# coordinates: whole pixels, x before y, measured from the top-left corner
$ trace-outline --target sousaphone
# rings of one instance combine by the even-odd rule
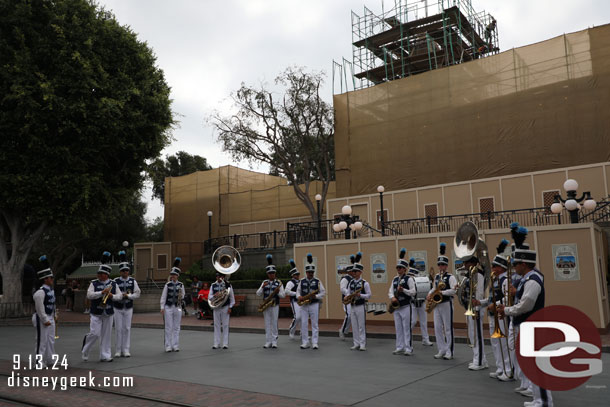
[[[223,282],[225,286],[220,292],[208,299],[208,303],[211,309],[215,309],[224,306],[226,302],[230,297],[231,287],[227,287],[225,282],[229,280],[230,276],[238,270],[241,264],[241,257],[238,251],[233,246],[221,246],[214,251],[212,258],[212,262],[215,269],[226,277]]]

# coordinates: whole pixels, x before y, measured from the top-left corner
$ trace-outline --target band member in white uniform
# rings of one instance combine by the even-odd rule
[[[278,334],[279,299],[285,297],[284,288],[282,282],[276,279],[276,269],[273,263],[273,259],[271,253],[266,256],[268,264],[266,267],[266,271],[268,279],[263,282],[255,294],[258,296],[263,296],[263,301],[267,301],[272,296],[273,303],[263,311],[265,326],[266,341],[263,348],[277,348]]]
[[[296,328],[300,329],[301,321],[301,315],[300,307],[297,301],[297,290],[299,283],[300,272],[299,272],[293,259],[290,259],[289,264],[290,262],[291,271],[290,269],[291,280],[287,282],[285,289],[285,293],[290,299],[290,303],[293,314],[293,319],[291,322],[289,329],[289,336],[291,340],[295,339]]]
[[[479,262],[477,257],[473,255],[463,258],[464,267],[468,270],[475,266],[474,276],[471,276],[469,270],[468,278],[476,278],[476,289],[472,301],[472,306],[475,316],[467,316],[467,320],[469,332],[469,336],[472,338],[470,342],[474,344],[473,351],[473,361],[468,365],[469,370],[480,370],[488,368],[484,347],[483,328],[483,323],[486,307],[481,307],[481,302],[485,300],[485,280],[484,271],[478,266]]]
[[[412,326],[411,322],[412,312],[411,304],[412,298],[416,293],[414,280],[405,273],[409,265],[404,258],[406,254],[406,249],[402,248],[400,252],[398,262],[396,268],[398,275],[394,277],[388,291],[388,296],[392,304],[397,307],[393,312],[396,334],[396,348],[393,354],[397,354],[412,355],[413,350],[412,343]]]
[[[418,300],[414,297],[411,302],[412,311],[411,326],[412,331],[419,320],[422,337],[422,344],[425,346],[430,346],[434,345],[430,342],[429,338],[427,322],[427,314],[425,310],[426,304],[425,300]],[[411,258],[409,264],[408,275],[413,278],[418,277],[419,271],[415,267],[415,259]]]
[[[312,328],[311,343],[313,349],[318,349],[318,344],[319,330],[318,325],[320,301],[325,295],[325,289],[321,281],[314,277],[316,267],[313,263],[313,258],[311,254],[307,254],[307,263],[305,267],[306,277],[300,281],[297,291],[297,298],[299,302],[304,301],[309,301],[301,305],[301,349],[305,349],[309,348],[308,325],[310,319]]]
[[[504,238],[497,248],[497,253],[492,262],[492,272],[494,276],[493,287],[490,293],[490,298],[482,302],[481,306],[487,306],[488,309],[490,340],[494,356],[496,367],[495,371],[489,373],[490,378],[495,378],[501,381],[508,381],[512,380],[511,363],[508,346],[508,338],[495,338],[491,337],[496,328],[494,315],[496,307],[505,303],[504,296],[508,286],[506,279],[507,277],[508,261],[502,254],[510,242]],[[508,319],[499,319],[499,328],[503,335],[508,335],[508,325],[504,322]]]
[[[233,290],[230,283],[225,280],[225,275],[219,272],[216,272],[216,281],[211,285],[207,300],[211,300],[215,297],[220,295],[225,289],[229,289],[229,295],[223,304],[215,308],[213,311],[214,338],[213,349],[218,349],[222,340],[222,349],[228,349],[229,343],[229,329],[231,309],[235,304],[235,299]]]
[[[516,301],[515,305],[510,307],[498,306],[500,315],[507,315],[513,317],[512,321],[515,331],[515,337],[517,337],[519,332],[519,325],[537,311],[544,308],[545,302],[544,275],[535,267],[537,259],[537,253],[533,250],[529,250],[529,246],[523,243],[526,237],[528,232],[526,228],[520,227],[514,235],[515,239],[515,249],[513,259],[513,263],[515,270],[522,278],[520,283],[517,288],[515,297]],[[545,389],[533,383],[532,382],[533,394],[533,401],[524,403],[524,406],[543,407],[553,407],[553,401],[551,391]],[[518,362],[514,358],[516,367],[518,366]]]
[[[457,280],[452,274],[448,272],[448,265],[449,259],[446,255],[446,243],[440,243],[440,253],[437,259],[437,265],[439,269],[439,273],[435,276],[434,282],[431,290],[427,297],[428,301],[431,299],[431,295],[437,288],[440,282],[443,282],[445,288],[440,291],[442,298],[441,302],[434,307],[434,324],[435,334],[438,352],[433,358],[449,360],[453,359],[454,351],[454,343],[453,320],[454,313],[453,304],[453,298],[456,292]]]
[[[100,340],[100,361],[105,362],[112,362],[111,345],[111,339],[114,311],[113,300],[114,296],[121,298],[122,294],[115,282],[109,278],[112,270],[110,264],[111,256],[109,252],[105,251],[102,256],[102,261],[97,273],[98,279],[92,281],[88,288],[87,297],[91,302],[90,317],[90,332],[84,337],[83,344],[81,351],[83,360],[87,361],[89,356],[89,352],[98,339]],[[104,304],[104,297],[107,298]]]
[[[348,266],[341,270],[338,270],[338,273],[343,275],[340,281],[340,287],[341,297],[342,301],[349,292],[349,284],[353,279],[353,264],[355,261],[355,256],[351,254],[350,259],[352,264]],[[339,331],[339,337],[341,340],[345,340],[345,336],[349,331],[351,324],[351,304],[342,304],[343,308],[345,314],[343,322]]]
[[[354,295],[351,305],[351,318],[353,337],[353,346],[349,349],[354,350],[366,351],[366,315],[365,304],[372,294],[370,286],[368,282],[362,279],[362,273],[364,268],[360,261],[362,257],[362,252],[357,252],[353,268],[354,274],[354,278],[349,285],[349,295]]]
[[[117,296],[113,297],[114,302],[115,314],[114,318],[116,335],[116,348],[115,357],[130,357],[130,338],[133,309],[133,300],[139,298],[141,291],[135,279],[129,276],[130,270],[129,264],[126,260],[126,255],[125,251],[120,251],[119,254],[120,261],[119,266],[120,277],[118,277],[114,280],[122,293],[122,297]]]
[[[35,355],[42,355],[42,363],[46,366],[50,366],[54,364],[53,356],[55,354],[55,334],[56,300],[53,285],[53,274],[46,256],[44,255],[39,258],[42,268],[37,272],[38,280],[43,284],[33,295],[35,306],[35,312],[32,317],[33,324],[36,329],[36,336]]]
[[[163,289],[160,301],[161,313],[163,315],[165,331],[164,340],[165,352],[179,351],[179,338],[182,313],[181,303],[185,296],[185,289],[183,283],[178,281],[179,276],[181,271],[179,267],[182,258],[176,257],[174,261],[173,266],[170,272],[170,279],[165,285]]]

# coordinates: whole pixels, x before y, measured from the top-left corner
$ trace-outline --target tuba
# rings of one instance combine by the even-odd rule
[[[457,258],[462,258],[470,256],[476,256],[484,272],[485,280],[484,288],[487,289],[489,285],[491,276],[491,265],[488,253],[488,249],[484,241],[479,238],[476,226],[468,220],[459,227],[454,240],[454,252]]]
[[[230,246],[221,246],[214,251],[212,258],[212,262],[215,269],[222,274],[226,276],[225,280],[229,279],[231,274],[235,273],[239,268],[241,264],[241,257],[238,251],[234,248]],[[231,287],[227,287],[225,282],[225,285],[224,289],[211,298],[208,298],[208,303],[211,309],[214,309],[222,307],[230,297]]]

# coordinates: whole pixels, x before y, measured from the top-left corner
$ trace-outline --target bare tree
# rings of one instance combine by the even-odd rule
[[[330,182],[334,179],[334,127],[332,107],[320,98],[320,90],[324,77],[323,72],[307,72],[301,67],[289,67],[275,79],[275,84],[284,88],[283,95],[278,96],[262,85],[256,88],[242,84],[239,90],[231,95],[235,111],[232,115],[224,115],[218,112],[213,114],[210,121],[218,134],[218,139],[224,151],[229,153],[238,160],[269,164],[272,174],[284,176],[293,187],[297,197],[308,208],[313,220],[317,219],[316,209],[310,197],[310,183],[315,180],[322,181],[323,185],[321,206],[325,202]]]

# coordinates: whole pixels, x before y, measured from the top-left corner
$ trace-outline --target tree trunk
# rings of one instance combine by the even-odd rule
[[[7,226],[10,232],[10,244],[4,233],[2,233],[4,238],[0,239],[0,272],[3,282],[3,295],[1,300],[1,304],[12,304],[7,306],[9,313],[4,315],[10,317],[17,317],[23,315],[22,299],[22,288],[24,267],[27,259],[34,245],[46,227],[45,221],[34,228],[25,227],[21,219],[8,216],[5,212],[4,216]],[[12,245],[9,252],[8,244]]]

